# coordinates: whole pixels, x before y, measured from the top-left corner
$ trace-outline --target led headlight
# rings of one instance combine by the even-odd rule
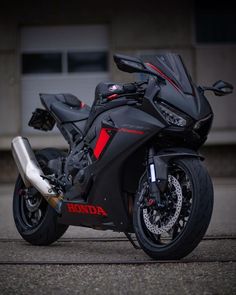
[[[177,114],[177,111],[170,107],[166,105],[160,103],[156,103],[156,106],[158,110],[164,118],[169,124],[178,126],[183,127],[187,125],[187,120],[184,118],[179,114]]]

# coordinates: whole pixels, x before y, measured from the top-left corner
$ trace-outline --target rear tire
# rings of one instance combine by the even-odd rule
[[[190,182],[191,200],[190,199],[189,191],[187,194],[186,188],[182,188],[182,197],[183,201],[180,214],[172,229],[168,232],[171,232],[172,238],[161,240],[161,234],[153,234],[151,227],[148,229],[144,219],[143,209],[139,206],[139,193],[136,197],[134,206],[133,221],[135,233],[138,241],[142,249],[151,257],[160,260],[179,259],[190,253],[199,243],[202,239],[209,225],[213,208],[213,189],[211,180],[206,169],[198,159],[194,158],[185,158],[183,159],[174,160],[170,174],[178,178],[174,171],[183,171],[187,176]],[[188,210],[186,209],[189,213],[185,216],[183,210],[185,204],[189,199]],[[184,221],[179,231],[178,227],[180,220],[180,216],[184,216],[183,221],[187,219],[186,224]],[[181,185],[181,176],[178,181]],[[156,221],[152,216],[152,220]],[[142,181],[141,186],[144,185]],[[141,191],[142,187],[138,189]]]
[[[19,175],[16,182],[15,187],[13,198],[13,215],[16,227],[18,231],[22,238],[33,245],[48,245],[54,242],[60,238],[65,232],[69,226],[58,223],[58,215],[56,212],[36,190],[32,188],[30,192],[33,192],[33,200],[29,202],[34,202],[38,207],[34,212],[30,212],[32,207],[27,206],[25,196],[21,193],[26,191],[24,183],[20,175]],[[47,171],[47,164],[49,160],[54,159],[63,155],[61,151],[54,149],[49,148],[41,150],[36,153],[36,157],[45,175]]]

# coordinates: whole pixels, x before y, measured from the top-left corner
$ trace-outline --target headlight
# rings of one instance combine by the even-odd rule
[[[169,106],[168,106],[165,104],[156,102],[156,106],[158,110],[164,118],[169,124],[178,126],[183,127],[187,125],[187,120],[184,118],[179,114],[177,114],[177,111]]]

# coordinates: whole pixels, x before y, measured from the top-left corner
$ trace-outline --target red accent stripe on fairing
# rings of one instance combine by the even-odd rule
[[[144,131],[131,129],[123,128],[109,128],[109,127],[104,129],[113,131],[122,132],[128,133],[137,134],[141,135],[144,134]]]
[[[140,135],[144,134],[144,132],[139,130],[129,129],[125,128],[122,128],[118,129],[118,131],[123,132],[135,134],[140,134]]]
[[[152,68],[152,69],[156,71],[165,79],[171,83],[171,85],[173,85],[177,90],[182,92],[178,86],[176,85],[174,81],[173,81],[167,76],[159,69],[155,66],[149,63],[146,64]]]
[[[113,94],[107,97],[108,100],[113,100],[117,98],[118,96],[118,94]]]
[[[143,135],[144,133],[144,131],[137,130],[124,128],[111,128],[107,127],[109,128],[102,128],[101,130],[95,146],[94,151],[94,155],[97,160],[106,146],[109,140],[111,135],[108,134],[108,131],[112,131],[129,133],[134,134]]]
[[[96,143],[96,145],[94,149],[94,156],[95,156],[97,160],[104,149],[110,137],[111,136],[107,133],[107,129],[106,128],[102,128],[99,135],[98,139]]]

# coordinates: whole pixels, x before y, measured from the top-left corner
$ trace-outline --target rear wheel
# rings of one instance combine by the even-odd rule
[[[160,196],[163,204],[163,208],[159,208],[149,200],[149,188],[146,173],[142,178],[140,182],[140,188],[135,200],[133,218],[134,228],[138,242],[143,250],[151,257],[155,259],[179,259],[187,255],[196,247],[203,237],[208,227],[211,217],[213,206],[213,190],[211,180],[205,168],[199,160],[194,158],[192,159],[186,158],[173,161],[169,168],[168,179],[168,187],[165,193]]]
[[[26,188],[22,179],[21,176],[18,176],[15,187],[13,198],[13,215],[17,230],[24,239],[28,242],[34,245],[48,245],[59,239],[65,232],[69,226],[58,223],[58,215],[54,209],[49,205],[43,197],[34,187]],[[44,173],[47,174],[47,164],[49,160],[62,156],[62,152],[54,149],[45,149],[36,153],[36,157]]]

